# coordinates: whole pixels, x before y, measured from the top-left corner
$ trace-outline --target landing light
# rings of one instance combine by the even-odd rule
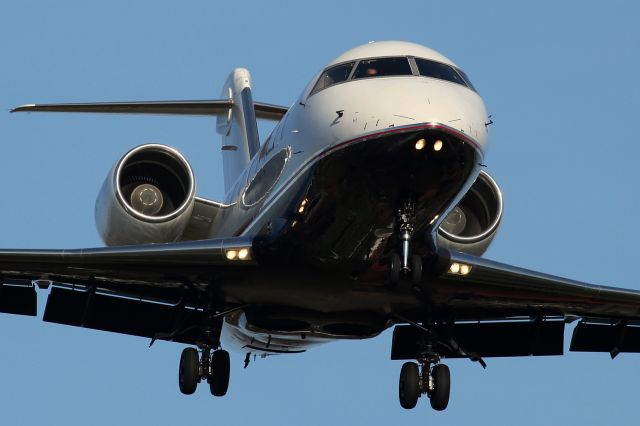
[[[251,260],[251,254],[249,248],[245,247],[246,248],[232,249],[226,250],[225,255],[228,260],[234,261],[238,260],[241,261]]]
[[[438,152],[442,149],[443,145],[443,144],[442,140],[437,140],[434,142],[433,149],[434,151]]]
[[[248,255],[249,255],[249,251],[245,248],[244,248],[240,250],[239,250],[238,254],[238,258],[241,260],[243,260],[247,259]]]
[[[460,275],[464,276],[469,274],[473,268],[469,265],[455,262],[450,265],[448,272],[449,273],[455,275]]]
[[[303,213],[306,207],[308,200],[305,198],[301,203],[299,208],[298,211],[301,215]]]
[[[426,143],[426,141],[424,138],[420,138],[422,139],[417,140],[415,144],[415,149],[417,150],[421,150],[425,147]]]

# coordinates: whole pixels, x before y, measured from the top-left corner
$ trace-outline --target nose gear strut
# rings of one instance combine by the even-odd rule
[[[400,224],[399,228],[401,233],[402,247],[402,270],[405,274],[410,271],[409,263],[410,249],[410,241],[414,231],[414,219],[415,219],[413,202],[409,201],[405,201],[402,208],[398,212],[399,220]]]
[[[391,255],[390,266],[390,282],[395,285],[399,283],[401,275],[408,275],[410,272],[413,283],[420,283],[422,276],[422,258],[418,255],[411,255],[411,249],[410,244],[414,232],[415,212],[415,207],[412,200],[407,200],[402,203],[402,208],[397,211],[401,243],[401,255],[394,253]]]

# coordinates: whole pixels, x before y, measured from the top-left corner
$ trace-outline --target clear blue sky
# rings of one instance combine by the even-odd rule
[[[214,122],[210,118],[67,115],[61,114],[9,114],[8,109],[22,103],[216,98],[229,71],[240,65],[253,72],[254,99],[288,106],[315,72],[341,52],[370,40],[400,39],[425,44],[449,56],[469,74],[494,118],[487,168],[504,190],[506,208],[502,228],[486,257],[584,281],[640,289],[637,254],[640,237],[638,176],[640,91],[637,81],[640,74],[640,3],[632,1],[426,2],[356,2],[336,1],[306,2],[32,1],[0,2],[0,246],[10,248],[69,248],[101,245],[93,220],[94,199],[110,166],[129,148],[148,141],[174,145],[189,158],[197,174],[199,195],[214,198],[222,196],[221,160]],[[443,413],[433,412],[423,398],[412,412],[401,409],[397,400],[397,379],[401,363],[389,361],[391,332],[367,341],[334,343],[301,355],[269,357],[242,370],[242,353],[232,353],[232,377],[228,397],[214,400],[203,385],[191,398],[178,393],[177,368],[182,345],[160,342],[149,350],[145,339],[43,323],[39,318],[0,316],[0,396],[3,425],[221,424],[309,424],[568,425],[637,424],[640,355],[623,354],[612,362],[606,354],[568,353],[565,357],[489,359],[486,371],[466,360],[449,361],[453,377],[451,406]]]

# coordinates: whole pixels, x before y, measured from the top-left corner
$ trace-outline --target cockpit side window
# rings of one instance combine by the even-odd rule
[[[311,95],[320,91],[330,86],[347,80],[355,63],[356,62],[350,62],[331,67],[325,70],[320,77],[316,83],[310,94]]]
[[[466,74],[465,72],[460,69],[456,69],[456,70],[460,75],[466,83],[469,88],[477,92],[477,91],[471,82],[469,78]]]
[[[392,58],[382,58],[362,60],[359,62],[352,78],[356,79],[378,77],[412,75],[411,67],[406,57],[396,57]]]
[[[475,90],[467,78],[463,78],[461,70],[460,72],[451,66],[443,63],[420,58],[415,58],[415,61],[421,76],[435,78],[452,82],[468,87]]]

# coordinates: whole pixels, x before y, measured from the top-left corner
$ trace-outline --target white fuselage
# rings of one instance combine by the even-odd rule
[[[420,75],[407,75],[356,79],[338,83],[319,91],[312,92],[321,72],[310,83],[279,123],[229,191],[225,201],[229,207],[225,208],[216,231],[217,236],[256,235],[273,216],[272,212],[291,200],[296,184],[315,163],[330,153],[340,149],[350,141],[362,141],[381,133],[401,128],[419,127],[428,123],[441,126],[464,135],[482,155],[486,150],[488,142],[487,115],[482,99],[475,90],[458,83]],[[241,312],[227,318],[227,324],[232,329],[225,332],[236,345],[247,345],[253,341],[252,348],[270,346],[267,350],[287,351],[294,347],[300,348],[324,340],[306,336],[303,342],[297,333],[267,334],[249,324]],[[341,56],[328,66],[358,59],[391,56],[420,57],[454,65],[447,59],[429,49],[406,43],[389,42],[362,46]],[[286,156],[283,168],[260,197],[253,196],[247,203],[247,193],[252,190],[252,181],[275,155]],[[476,168],[471,183],[479,172]],[[440,220],[444,218],[443,210]]]
[[[216,232],[218,236],[250,235],[260,228],[269,208],[276,199],[283,195],[291,184],[325,152],[346,141],[357,139],[393,128],[431,123],[444,125],[467,135],[485,152],[488,144],[487,115],[482,98],[473,90],[451,82],[420,76],[402,76],[398,77],[384,77],[341,83],[309,96],[313,81],[305,90],[274,130],[245,170],[238,178],[226,196],[225,203],[232,206],[225,211]],[[290,150],[286,164],[279,178],[260,203],[249,207],[243,202],[243,195],[252,179],[272,155],[284,149]]]

